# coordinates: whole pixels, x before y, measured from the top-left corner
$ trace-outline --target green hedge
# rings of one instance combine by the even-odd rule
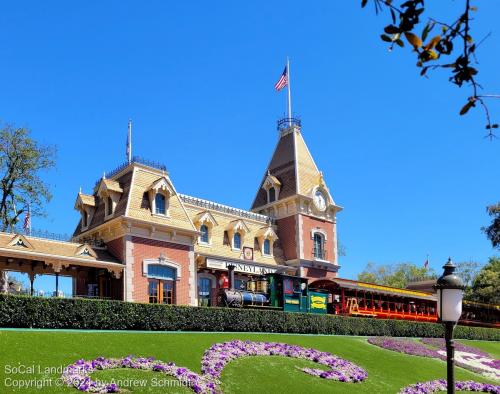
[[[220,331],[243,332],[266,332],[376,336],[421,337],[443,337],[443,329],[440,324],[361,318],[353,318],[341,316],[308,314],[261,310],[176,306],[135,303],[116,301],[28,297],[24,296],[0,295],[0,327],[76,329],[131,330],[176,331]],[[458,338],[489,340],[500,340],[500,330],[485,328],[458,326],[454,334]]]

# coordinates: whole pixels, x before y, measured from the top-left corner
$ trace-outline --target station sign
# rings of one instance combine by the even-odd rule
[[[227,271],[229,265],[235,266],[234,272],[252,274],[259,275],[263,275],[276,272],[278,268],[269,267],[265,267],[257,265],[252,264],[229,261],[214,259],[206,258],[206,267],[209,268]]]

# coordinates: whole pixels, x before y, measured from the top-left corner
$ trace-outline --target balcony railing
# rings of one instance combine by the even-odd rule
[[[327,251],[322,248],[314,247],[312,251],[312,253],[315,259],[323,260],[327,260]]]
[[[277,122],[277,127],[278,131],[286,130],[287,129],[293,126],[296,126],[301,127],[301,121],[299,118],[295,117],[286,117],[279,119]]]
[[[167,170],[165,165],[161,163],[145,159],[138,156],[133,156],[131,162],[132,163],[136,163],[166,172]],[[117,174],[127,167],[130,163],[127,161],[121,164],[110,172],[106,172],[105,174],[107,178],[110,178]],[[95,186],[98,185],[102,178],[100,178],[96,181]]]
[[[60,241],[71,242],[71,237],[69,234],[65,234],[55,233],[44,230],[36,229],[26,230],[21,227],[17,226],[13,228],[10,227],[3,232],[14,234],[21,234],[38,238]]]

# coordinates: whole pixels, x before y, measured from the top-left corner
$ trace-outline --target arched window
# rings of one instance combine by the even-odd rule
[[[314,245],[313,254],[315,258],[324,260],[326,259],[324,247],[324,238],[322,234],[318,233],[314,233]]]
[[[113,213],[113,201],[111,197],[107,197],[107,215],[112,215]]]
[[[149,277],[161,279],[172,280],[176,280],[176,272],[175,268],[170,267],[158,264],[149,264],[147,267],[147,276]]]
[[[176,269],[174,268],[158,264],[149,264],[147,268],[148,286],[149,302],[154,303],[173,304],[175,297],[175,291]]]
[[[209,244],[209,231],[208,226],[204,225],[201,225],[200,230],[201,233],[200,238],[200,242]]]
[[[164,195],[160,193],[157,193],[155,197],[155,213],[158,214],[165,215],[166,213],[165,205],[166,199]]]
[[[276,199],[276,191],[274,187],[271,187],[268,192],[269,194],[269,200],[268,202],[270,203],[275,201]]]
[[[263,249],[263,253],[266,255],[270,255],[271,253],[271,247],[269,238],[264,240]]]
[[[241,249],[241,236],[239,232],[236,232],[233,237],[233,248],[236,249]]]

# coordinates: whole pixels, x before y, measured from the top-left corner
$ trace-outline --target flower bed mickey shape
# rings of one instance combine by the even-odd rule
[[[310,368],[301,368],[302,371],[312,375],[327,379],[337,380],[343,382],[360,382],[367,378],[367,372],[356,365],[339,357],[326,352],[322,352],[315,349],[305,348],[300,346],[271,342],[256,342],[235,340],[233,341],[214,345],[205,352],[202,361],[202,372],[217,379],[220,378],[222,371],[226,364],[237,358],[251,356],[281,356],[309,360],[330,367],[326,370]]]
[[[215,383],[186,368],[177,366],[172,362],[167,363],[151,358],[137,358],[130,356],[120,359],[109,359],[101,357],[91,361],[79,360],[65,368],[62,378],[66,385],[74,387],[83,392],[100,393],[114,393],[119,392],[119,387],[115,384],[109,384],[95,381],[90,378],[90,374],[96,371],[113,369],[126,368],[164,373],[182,382],[184,386],[191,388],[195,393],[216,393],[217,389]]]
[[[301,368],[303,372],[326,379],[336,380],[342,382],[360,382],[367,378],[367,372],[358,366],[341,358],[326,352],[294,345],[272,342],[236,341],[214,344],[204,354],[202,361],[202,376],[185,368],[177,366],[172,362],[167,363],[151,358],[136,358],[129,356],[122,359],[108,359],[101,357],[91,361],[79,360],[65,368],[62,377],[66,384],[84,392],[103,393],[112,393],[120,391],[118,385],[98,382],[91,379],[89,375],[98,370],[103,370],[123,368],[129,368],[162,373],[177,379],[196,393],[220,393],[220,376],[225,366],[230,362],[238,358],[253,356],[278,356],[295,358],[307,360],[326,366],[327,370],[308,368]]]
[[[420,356],[440,359],[446,361],[446,356],[445,343],[444,339],[434,338],[428,338],[422,339],[418,342],[410,339],[383,337],[373,337],[368,339],[368,342],[377,346],[390,350],[407,354]],[[500,379],[500,362],[491,358],[489,354],[473,347],[456,343],[455,358],[456,365],[490,378],[495,379]]]
[[[436,380],[422,383],[417,383],[406,387],[401,390],[399,394],[422,394],[438,392],[447,390],[447,383],[445,379]],[[500,386],[471,381],[459,381],[455,383],[455,387],[456,391],[470,391],[490,393],[496,394],[500,394]]]

